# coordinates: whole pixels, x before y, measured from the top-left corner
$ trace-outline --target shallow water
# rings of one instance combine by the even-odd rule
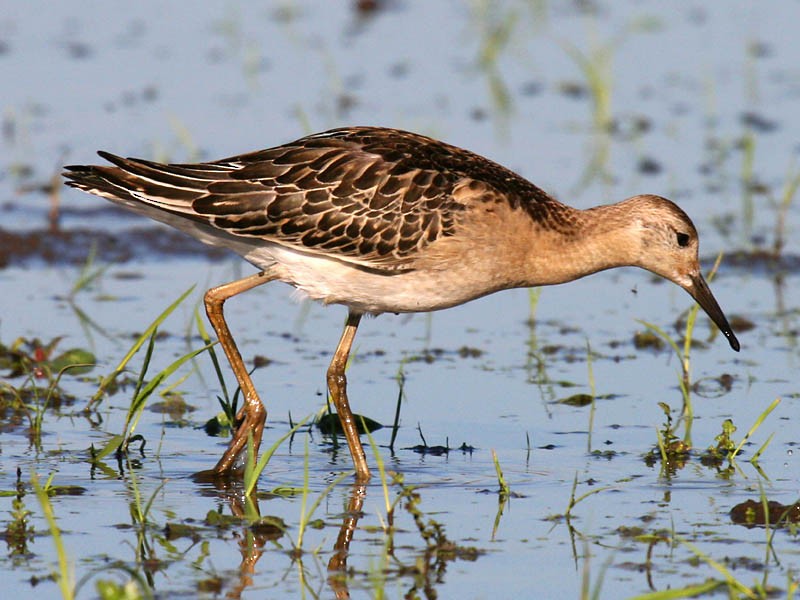
[[[766,530],[732,524],[730,510],[759,495],[789,505],[800,495],[794,419],[798,392],[797,201],[785,211],[781,259],[771,259],[783,187],[797,172],[798,41],[785,25],[800,17],[795,3],[667,6],[637,3],[389,3],[371,16],[359,17],[352,4],[299,2],[196,7],[190,15],[175,4],[140,4],[97,3],[77,14],[60,5],[17,4],[0,19],[0,69],[5,85],[0,194],[0,342],[63,336],[57,348],[89,348],[99,363],[87,378],[65,376],[60,387],[75,399],[45,413],[40,448],[29,442],[25,414],[6,408],[0,442],[0,491],[14,492],[19,468],[34,535],[9,540],[1,565],[5,593],[57,595],[53,538],[29,484],[32,471],[60,486],[80,486],[82,494],[54,495],[51,502],[81,597],[95,597],[97,580],[130,581],[158,596],[307,596],[400,597],[580,597],[583,577],[610,599],[700,584],[720,575],[685,544],[691,543],[749,587],[765,579],[784,596],[797,579],[796,535],[778,529],[768,556]],[[347,479],[326,490],[351,461],[316,430],[298,433],[275,453],[258,488],[302,487],[307,455],[310,501],[323,496],[300,555],[290,552],[301,524],[302,498],[261,495],[259,513],[283,518],[289,530],[275,542],[240,518],[224,527],[210,523],[208,512],[241,515],[237,497],[193,481],[190,475],[214,465],[226,440],[207,436],[199,426],[218,412],[219,383],[205,353],[170,378],[192,410],[177,418],[146,409],[137,429],[148,441],[132,463],[91,468],[88,452],[122,430],[132,386],[106,398],[88,418],[81,410],[138,335],[185,289],[198,286],[161,328],[150,374],[201,344],[193,319],[204,288],[249,272],[248,264],[176,241],[164,230],[72,190],[61,190],[57,227],[48,219],[51,197],[41,190],[62,164],[92,162],[95,149],[175,161],[215,158],[275,144],[327,127],[369,123],[414,129],[475,150],[511,167],[575,206],[586,207],[645,191],[672,197],[691,215],[701,234],[704,265],[726,254],[711,287],[727,314],[755,325],[738,333],[743,351],[736,355],[700,316],[691,357],[694,417],[690,434],[698,453],[669,475],[645,462],[666,419],[660,401],[680,411],[679,364],[671,350],[636,349],[632,339],[648,320],[682,340],[674,324],[692,303],[685,293],[636,269],[616,270],[543,291],[534,305],[527,290],[508,291],[433,315],[382,316],[362,322],[348,379],[353,409],[387,425],[393,421],[400,369],[406,375],[397,442],[389,451],[390,427],[374,433],[382,460],[419,493],[423,523],[437,522],[457,550],[433,554],[403,502],[395,509],[394,553],[387,552],[386,509],[379,479],[359,491]],[[273,361],[252,375],[270,410],[265,446],[324,404],[324,373],[345,316],[344,309],[299,302],[287,286],[275,284],[231,300],[226,313],[247,362],[258,354]],[[738,442],[776,396],[783,401],[756,431],[734,469],[702,466],[698,456],[733,418]],[[327,566],[349,507],[365,493],[349,551],[347,576],[330,578]],[[598,131],[603,105],[594,103],[573,51],[587,58],[610,98],[613,133]],[[93,239],[106,270],[90,287],[69,298]],[[597,412],[556,402],[593,389]],[[418,425],[428,444],[454,448],[444,456],[417,454]],[[514,496],[500,503],[492,449]],[[143,527],[131,516],[137,495],[153,502]],[[3,529],[17,525],[11,494],[2,499]],[[773,433],[757,469],[747,461]],[[574,479],[580,500],[565,519]],[[390,502],[409,488],[389,487]],[[141,351],[130,367],[136,377]]]

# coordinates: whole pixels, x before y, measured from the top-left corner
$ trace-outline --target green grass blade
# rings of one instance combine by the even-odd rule
[[[143,386],[145,385],[145,380],[154,349],[158,330],[156,327],[150,337],[148,344],[134,391],[132,404],[129,408],[125,424],[125,430],[127,430],[132,414],[133,405],[140,394]]]
[[[392,505],[389,494],[389,490],[385,467],[385,463],[379,451],[378,446],[373,437],[363,422],[363,416],[362,419],[362,426],[366,434],[375,458],[381,482],[387,514],[391,513]]]
[[[671,589],[634,596],[629,600],[675,600],[703,596],[713,592],[726,584],[720,580],[712,580],[700,584],[690,585],[680,588]]]
[[[93,457],[93,463],[99,463],[107,456],[116,451],[119,446],[125,441],[125,435],[114,435],[103,447],[100,451],[95,453]]]
[[[352,474],[352,472],[346,472],[341,474],[330,483],[317,497],[317,498],[306,511],[309,489],[309,460],[308,437],[306,435],[304,450],[304,480],[303,491],[301,501],[301,513],[295,550],[298,552],[302,551],[304,535],[306,529],[311,518],[323,499],[329,494],[332,489],[346,477]]]
[[[176,309],[195,288],[194,284],[188,289],[176,300],[165,309],[148,327],[138,338],[114,370],[102,380],[96,392],[89,402],[89,407],[99,402],[102,395],[110,383],[114,381],[119,374],[123,372],[129,362],[145,342],[168,316]]]
[[[682,357],[682,353],[676,342],[661,328],[656,325],[646,321],[638,319],[635,321],[649,329],[665,341],[674,351],[680,360]]]
[[[298,531],[297,540],[295,548],[296,551],[301,551],[302,547],[305,530],[308,520],[306,516],[306,507],[309,490],[309,459],[308,436],[304,436],[304,462],[303,485],[301,498],[300,515],[300,520],[298,526]]]
[[[592,437],[594,421],[596,410],[596,388],[593,369],[591,345],[587,337],[586,343],[587,353],[587,360],[588,380],[591,398],[591,403],[589,415],[587,442],[587,453],[592,453]]]
[[[35,471],[31,471],[31,482],[43,512],[53,539],[58,559],[58,572],[55,577],[58,583],[62,596],[66,600],[71,600],[74,596],[74,590],[73,575],[70,571],[69,563],[61,535],[49,497],[46,490],[52,478],[48,479],[48,483],[44,488],[40,485],[38,477]]]
[[[755,465],[759,460],[762,454],[770,444],[775,434],[775,431],[769,435],[767,439],[761,447],[756,451],[752,457],[749,462]]]
[[[140,392],[134,399],[129,408],[128,417],[126,420],[126,429],[128,438],[132,435],[140,418],[147,400],[162,382],[184,364],[209,348],[209,346],[204,346],[179,358],[159,373],[142,388]],[[130,422],[130,428],[127,427]]]
[[[245,496],[249,496],[254,489],[258,479],[271,458],[279,446],[302,426],[307,422],[310,416],[307,416],[293,427],[276,441],[268,450],[264,452],[257,462],[255,462],[255,452],[253,448],[252,455],[248,455],[248,460],[245,467],[245,475],[244,479],[245,489]],[[253,444],[248,440],[248,453]]]
[[[759,416],[734,451],[730,458],[733,461],[743,446],[756,431],[771,412],[780,404],[781,400],[780,398],[776,398]]]
[[[675,541],[678,541],[709,566],[718,572],[725,580],[729,587],[748,598],[754,599],[758,597],[752,590],[735,578],[728,568],[713,559],[691,543],[685,540],[679,538]]]
[[[163,479],[153,492],[151,496],[148,500],[142,512],[142,522],[146,521],[148,515],[157,496],[160,491],[170,479]]]
[[[330,492],[333,488],[346,478],[353,475],[354,471],[349,471],[340,474],[320,493],[311,505],[302,520],[307,524],[323,500]]]
[[[105,264],[93,269],[98,247],[93,243],[90,248],[88,255],[69,294],[69,298],[73,298],[81,291],[89,286],[109,269],[110,264]]]
[[[507,483],[504,477],[499,461],[496,451],[492,448],[492,457],[495,468],[498,481],[499,489],[499,494],[501,498],[506,498],[510,496],[511,492],[510,488]]]

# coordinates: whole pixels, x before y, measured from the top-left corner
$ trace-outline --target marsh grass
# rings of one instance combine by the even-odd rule
[[[751,128],[747,128],[741,138],[739,144],[742,155],[742,162],[740,168],[740,180],[742,187],[742,208],[743,222],[748,239],[754,226],[755,214],[755,203],[753,199],[755,184],[754,168],[755,160],[756,138]]]
[[[786,221],[788,213],[800,185],[800,172],[796,167],[792,167],[787,176],[780,197],[773,201],[776,208],[776,219],[774,231],[774,236],[772,252],[773,259],[777,260],[781,256],[786,240]]]
[[[149,600],[154,597],[152,593],[136,571],[121,565],[115,565],[114,570],[122,571],[129,576],[128,582],[120,583],[107,579],[98,579],[96,583],[96,589],[99,597],[103,600]]]
[[[500,131],[505,136],[508,132],[507,120],[513,109],[513,96],[502,74],[499,62],[509,46],[514,32],[519,22],[519,18],[516,10],[501,9],[499,4],[485,0],[472,3],[472,18],[479,44],[476,62],[478,69],[485,75],[493,109],[491,115],[499,119]]]
[[[95,367],[95,355],[83,348],[71,348],[60,352],[56,351],[62,339],[60,335],[45,343],[38,339],[17,338],[10,346],[0,345],[0,369],[6,369],[8,380],[0,378],[0,409],[8,409],[25,416],[28,422],[28,438],[38,451],[40,448],[45,416],[50,408],[58,412],[66,404],[71,404],[74,399],[62,389],[61,382],[65,375],[78,376],[88,373]],[[14,378],[22,378],[20,383],[11,383]]]
[[[617,45],[622,42],[622,37],[603,44],[598,44],[594,39],[589,50],[584,52],[571,42],[565,39],[558,40],[559,45],[578,68],[586,83],[592,102],[592,118],[593,130],[596,135],[592,136],[593,146],[592,159],[588,164],[577,185],[578,190],[588,186],[598,176],[603,182],[611,182],[612,176],[606,168],[610,155],[610,134],[612,122],[613,56]]]
[[[691,584],[683,587],[654,592],[633,596],[628,600],[676,600],[688,598],[701,597],[712,593],[725,586],[724,582],[713,579],[699,584]],[[738,596],[731,596],[735,598]]]
[[[293,557],[298,558],[304,553],[303,546],[305,532],[309,525],[314,514],[324,498],[326,498],[332,489],[337,485],[346,477],[351,476],[354,472],[346,472],[339,475],[315,498],[310,507],[306,508],[307,506],[310,493],[309,478],[309,456],[308,437],[306,437],[304,443],[304,478],[301,498],[300,517],[298,524],[298,529],[297,538],[291,553]],[[316,553],[318,549],[314,549],[313,553]]]
[[[36,402],[24,404],[29,421],[29,437],[37,448],[41,448],[42,427],[45,413],[61,378],[64,373],[70,367],[65,367],[49,385],[43,398],[35,394]],[[36,390],[35,385],[32,389]]]
[[[576,497],[576,492],[578,484],[577,472],[574,477],[573,483],[568,504],[564,514],[565,519],[569,520],[571,518],[573,509],[580,503],[591,496],[602,492],[612,488],[612,486],[603,486],[589,491]]]
[[[378,516],[384,533],[384,546],[385,556],[382,562],[385,570],[389,558],[394,552],[395,517],[396,509],[404,494],[399,493],[392,502],[390,498],[390,485],[384,459],[371,433],[367,432],[368,441],[372,450],[379,476],[384,502],[385,518],[378,512]],[[403,476],[397,473],[392,473],[392,483],[404,489]],[[370,579],[377,583],[385,584],[386,576],[386,570],[381,575],[373,575]],[[378,589],[382,590],[382,585]]]
[[[717,469],[720,477],[731,477],[736,470],[742,473],[736,460],[743,447],[753,436],[780,402],[779,397],[765,408],[741,440],[737,443],[734,435],[737,430],[732,419],[723,420],[720,433],[714,438],[714,443],[701,453],[694,452],[692,446],[676,434],[670,406],[662,401],[658,403],[666,417],[661,429],[656,429],[657,444],[655,449],[645,456],[645,462],[651,467],[658,456],[661,462],[661,477],[670,478],[694,458],[698,458],[704,466]],[[773,431],[748,461],[762,478],[767,479],[766,475],[761,471],[759,460],[775,436]],[[720,469],[726,461],[728,467]]]
[[[515,10],[511,10],[501,13],[497,4],[488,0],[480,0],[472,3],[471,17],[475,26],[479,32],[479,46],[477,63],[483,68],[497,68],[498,61],[508,46],[519,18]]]
[[[145,343],[152,337],[158,328],[164,321],[189,295],[193,291],[195,286],[192,286],[163,311],[156,318],[140,336],[136,340],[122,359],[111,373],[101,378],[100,383],[97,390],[90,400],[85,410],[89,411],[97,406],[101,401],[108,388],[114,383],[118,376],[126,370],[128,364]]]
[[[392,425],[392,431],[389,444],[390,451],[394,451],[394,446],[399,430],[399,422],[402,402],[405,397],[404,389],[405,385],[404,361],[401,361],[396,375],[396,379],[398,386],[398,393],[396,403],[395,412]],[[366,426],[366,422],[362,422],[362,427],[368,434],[370,433]],[[373,443],[371,436],[370,438],[371,443]]]
[[[689,309],[686,328],[684,338],[684,346],[682,350],[676,341],[666,332],[658,326],[643,320],[636,320],[665,341],[673,350],[678,357],[681,365],[681,372],[679,376],[679,385],[683,400],[683,413],[690,419],[693,415],[690,390],[691,389],[690,368],[690,358],[691,338],[693,331],[697,312],[700,308],[696,305]]]
[[[283,442],[289,438],[309,420],[311,416],[307,416],[279,438],[258,458],[256,456],[256,450],[253,443],[252,435],[248,435],[247,452],[243,481],[244,483],[244,496],[249,497],[256,488],[258,480],[260,476],[268,464],[273,455]],[[307,460],[308,449],[306,440],[306,458]],[[307,488],[307,480],[304,488]]]
[[[46,388],[39,387],[36,383],[36,374],[33,372],[27,375],[21,386],[13,386],[8,382],[0,381],[0,390],[4,390],[3,394],[15,398],[14,404],[22,409],[28,421],[29,426],[28,433],[29,440],[37,449],[41,448],[44,419],[48,408],[54,406],[56,400],[60,400],[63,394],[59,385],[63,375],[71,370],[80,371],[92,364],[77,364],[63,367],[54,378],[48,375],[50,379]]]
[[[591,490],[581,495],[576,497],[576,493],[578,485],[578,474],[575,473],[567,507],[563,514],[556,514],[550,515],[545,519],[554,523],[552,529],[556,529],[556,524],[562,522],[566,525],[572,548],[572,553],[576,568],[577,569],[579,555],[577,550],[576,539],[580,538],[586,541],[587,537],[576,528],[572,522],[573,514],[573,509],[587,498],[611,488],[613,486],[605,486]],[[584,563],[584,572],[582,577],[581,598],[587,597],[589,581],[588,565]],[[599,590],[602,585],[602,577],[596,587]],[[584,556],[588,559],[590,555],[587,551]],[[604,567],[603,573],[608,568]]]
[[[507,499],[511,494],[511,490],[504,476],[496,451],[492,448],[492,457],[498,482],[498,494],[501,499]]]
[[[385,466],[385,462],[374,438],[368,430],[366,433],[375,461],[378,472],[384,499],[384,508],[387,514],[387,521],[384,522],[384,530],[386,530],[386,525],[393,510],[393,505],[390,499],[390,494],[387,473]],[[366,429],[366,424],[361,425]]]
[[[33,513],[27,507],[25,503],[25,487],[22,480],[21,469],[17,467],[15,490],[0,492],[0,497],[9,496],[14,496],[9,514],[11,518],[2,535],[8,545],[9,555],[15,561],[26,561],[30,551],[28,545],[34,538],[35,531],[30,522],[30,517]]]
[[[99,402],[107,389],[127,367],[132,358],[147,341],[147,345],[141,368],[137,377],[133,394],[127,410],[122,433],[114,436],[99,451],[91,450],[91,461],[96,464],[112,452],[117,452],[118,459],[127,453],[129,445],[135,441],[141,441],[143,449],[145,442],[143,437],[134,433],[149,398],[168,378],[187,362],[211,348],[211,343],[181,356],[148,380],[147,376],[158,338],[158,327],[188,295],[194,289],[193,285],[161,313],[135,341],[122,360],[112,373],[101,379],[100,386],[85,409],[88,410]]]
[[[90,248],[85,261],[81,267],[68,295],[68,300],[73,301],[79,293],[86,290],[100,279],[108,269],[110,265],[106,264],[96,265],[97,248],[94,242]]]
[[[144,576],[137,579],[140,590],[146,590],[149,594],[153,584],[152,576],[146,564],[157,564],[159,559],[153,545],[153,540],[148,538],[148,534],[157,527],[150,520],[150,515],[154,502],[163,488],[168,483],[167,479],[162,480],[153,491],[149,498],[145,501],[141,492],[135,470],[128,460],[128,478],[130,493],[132,497],[129,506],[133,528],[136,534],[136,557],[137,565],[143,566]],[[163,536],[159,533],[156,537],[157,544],[163,542]]]
[[[591,48],[586,52],[581,51],[578,47],[565,39],[559,40],[559,44],[565,52],[576,65],[585,79],[593,103],[593,123],[597,131],[606,132],[610,131],[612,120],[612,83],[613,57],[617,46],[623,42],[625,36],[619,36],[601,45],[594,41]]]
[[[211,339],[199,310],[195,310],[195,324],[199,335],[206,348],[208,349],[208,354],[212,363],[222,395],[217,397],[221,410],[221,414],[212,419],[220,430],[225,429],[231,431],[236,425],[236,416],[238,412],[238,404],[241,391],[241,387],[237,387],[232,397],[229,395],[225,380],[220,363],[215,350],[215,344]]]
[[[691,394],[692,385],[691,376],[691,353],[694,331],[699,305],[695,303],[689,310],[687,315],[682,348],[673,338],[657,325],[641,320],[636,320],[662,339],[670,346],[677,356],[681,366],[681,372],[679,376],[679,382],[683,403],[681,418],[685,424],[684,442],[691,447],[691,431],[694,415]],[[707,281],[711,282],[718,269],[723,257],[721,252],[717,257],[711,269],[707,275]],[[716,330],[712,324],[712,337],[716,336]]]
[[[491,538],[494,542],[506,506],[512,496],[512,491],[505,478],[498,458],[495,450],[492,448],[492,457],[495,468],[498,481],[498,506],[492,529]]]
[[[729,594],[735,598],[737,594],[746,598],[757,599],[765,599],[770,595],[767,590],[760,584],[756,584],[752,587],[743,583],[722,563],[716,560],[701,550],[694,544],[680,537],[674,540],[686,548],[700,560],[719,574],[722,578],[717,587],[723,586],[727,587]],[[647,600],[653,600],[652,597]]]
[[[730,460],[734,461],[744,445],[749,441],[752,436],[760,427],[769,415],[781,402],[781,398],[776,398],[757,418],[730,456]],[[754,454],[750,461],[752,464],[756,464],[763,453],[769,445],[774,436],[774,432],[769,435],[767,439]]]
[[[122,560],[89,570],[79,581],[75,589],[77,594],[86,583],[96,578],[95,587],[102,600],[118,600],[149,599],[154,597],[154,582],[150,565],[157,565],[159,560],[152,540],[147,537],[159,528],[150,519],[150,514],[155,501],[169,480],[163,479],[155,489],[146,502],[142,496],[135,470],[129,459],[126,481],[131,498],[129,504],[129,513],[132,523],[132,528],[136,535],[135,551],[136,555],[136,567],[131,566]],[[127,580],[122,583],[106,578],[111,571],[119,572]],[[164,546],[166,541],[165,536],[159,533],[155,535],[155,541],[158,546]]]
[[[587,354],[587,362],[588,380],[591,399],[589,417],[587,440],[587,453],[592,453],[592,437],[594,421],[596,410],[596,387],[593,369],[591,344],[587,338],[586,344]]]
[[[125,441],[122,448],[125,449],[134,432],[143,412],[148,399],[162,383],[184,364],[209,348],[209,346],[205,346],[192,351],[178,358],[151,379],[146,381],[147,374],[157,338],[157,328],[151,334],[141,370],[138,376],[134,393],[126,415],[124,430]]]
[[[58,569],[54,574],[54,578],[58,584],[63,600],[71,600],[74,596],[75,585],[73,567],[69,558],[61,535],[61,531],[57,524],[54,511],[49,498],[48,489],[52,482],[54,473],[48,479],[45,485],[41,485],[37,473],[32,470],[31,475],[31,484],[38,500],[55,546],[58,564]]]
[[[381,555],[377,563],[372,564],[367,576],[376,598],[385,597],[385,586],[390,573],[395,572],[401,576],[413,575],[414,584],[404,597],[422,597],[415,594],[419,590],[426,590],[425,596],[430,597],[428,593],[437,578],[445,572],[447,563],[457,560],[474,560],[484,552],[479,549],[460,545],[450,540],[446,535],[444,525],[435,519],[426,516],[420,507],[422,500],[419,486],[406,484],[403,474],[395,472],[387,472],[385,462],[373,437],[367,433],[375,460],[383,494],[385,517],[378,511],[378,516],[384,536]],[[406,533],[402,527],[398,528],[395,524],[399,518],[398,509],[401,505],[414,521],[418,533],[425,544],[421,551],[414,549],[415,559],[414,564],[405,564],[396,553],[395,536],[397,532]],[[395,497],[391,500],[391,488],[395,489]],[[403,544],[404,549],[411,548]]]
[[[96,265],[96,244],[92,244],[85,260],[78,273],[66,298],[67,303],[76,316],[79,324],[89,342],[93,345],[93,333],[96,332],[106,338],[111,337],[105,328],[94,320],[79,304],[78,296],[94,286],[98,286],[110,265],[103,263]],[[99,295],[94,299],[98,301],[109,300],[109,295]]]
[[[549,406],[557,399],[556,384],[547,372],[547,360],[539,346],[536,330],[537,320],[536,315],[543,288],[528,288],[528,317],[526,321],[528,328],[526,363],[525,367],[528,381],[536,385],[544,401],[543,404],[548,412],[549,417]]]
[[[584,557],[581,573],[581,581],[580,600],[597,600],[601,597],[601,593],[605,575],[613,562],[614,554],[610,554],[603,563],[598,574],[593,587],[591,579],[591,547],[588,540],[583,540],[584,549],[583,553]]]
[[[149,524],[148,520],[151,509],[158,494],[168,481],[167,479],[162,480],[153,492],[148,500],[144,503],[135,472],[129,460],[129,467],[128,471],[129,475],[128,480],[130,483],[130,488],[133,498],[131,513],[134,523],[142,534],[144,533]]]
[[[661,469],[660,476],[668,478],[675,474],[676,471],[684,466],[689,458],[691,449],[691,445],[677,435],[672,416],[672,409],[667,403],[659,402],[658,404],[664,413],[666,418],[661,430],[656,429],[657,445],[658,452],[661,459]],[[646,463],[650,457],[645,458]]]
[[[481,551],[475,548],[459,546],[450,540],[446,535],[444,525],[432,517],[426,519],[426,515],[420,508],[422,498],[419,492],[419,487],[406,485],[402,477],[395,477],[395,483],[399,488],[396,502],[405,501],[405,509],[412,517],[422,540],[426,543],[425,560],[424,565],[416,562],[421,574],[429,578],[431,568],[435,566],[441,566],[459,557],[473,559],[480,555]]]
[[[689,551],[694,556],[691,560],[704,564],[717,573],[718,577],[710,578],[699,584],[693,583],[680,587],[674,587],[634,596],[632,600],[670,600],[702,596],[720,590],[725,590],[730,598],[748,598],[762,600],[778,596],[778,589],[768,583],[771,570],[770,565],[781,566],[781,562],[772,545],[776,530],[767,521],[764,525],[765,533],[765,554],[763,564],[756,572],[761,572],[761,579],[749,585],[736,576],[728,565],[731,561],[729,556],[721,561],[702,551],[693,543],[682,536],[676,535],[675,531],[651,534],[637,536],[637,541],[648,542],[647,559],[648,585],[655,590],[650,575],[653,548],[659,543],[664,542],[669,546],[671,555],[679,546]],[[799,585],[791,568],[787,573],[786,599],[793,599]],[[770,514],[767,508],[767,499],[762,485],[759,480],[760,499],[766,516]],[[747,568],[744,572],[753,572]]]

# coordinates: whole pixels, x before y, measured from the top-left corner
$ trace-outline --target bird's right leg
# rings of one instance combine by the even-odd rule
[[[244,468],[248,438],[251,434],[254,446],[257,455],[266,419],[266,410],[257,393],[224,317],[223,304],[227,299],[258,286],[277,279],[277,274],[268,269],[256,274],[212,288],[206,292],[204,299],[206,311],[210,322],[226,355],[243,394],[244,404],[235,419],[240,422],[228,447],[213,470],[215,475],[227,477],[242,475]]]

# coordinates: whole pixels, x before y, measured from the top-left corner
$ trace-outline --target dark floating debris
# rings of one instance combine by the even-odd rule
[[[741,123],[752,128],[760,133],[768,133],[777,129],[778,125],[775,121],[767,118],[755,112],[747,111],[741,115]]]
[[[579,407],[587,406],[591,404],[594,398],[591,394],[582,393],[578,393],[563,399],[558,400],[557,404]]]
[[[587,87],[581,83],[570,81],[563,81],[558,86],[558,92],[564,96],[573,99],[582,99],[588,97],[589,91]]]
[[[763,501],[748,500],[733,507],[730,512],[731,521],[736,524],[743,525],[750,528],[758,526],[787,527],[800,523],[800,501],[788,506],[775,501],[766,501],[766,510]]]
[[[640,350],[643,349],[662,350],[665,345],[664,341],[656,334],[649,330],[639,331],[634,334],[633,343],[635,348]]]
[[[429,446],[420,444],[406,449],[409,449],[416,453],[425,455],[440,456],[449,454],[450,448],[446,446],[439,445]]]
[[[651,157],[642,157],[639,161],[637,168],[640,173],[644,175],[657,175],[661,173],[663,169],[660,162],[655,159]]]
[[[344,435],[338,415],[335,413],[327,413],[318,419],[316,424],[320,431],[325,435]],[[383,425],[367,417],[354,413],[353,415],[358,433],[360,434],[369,433],[383,428]]]

